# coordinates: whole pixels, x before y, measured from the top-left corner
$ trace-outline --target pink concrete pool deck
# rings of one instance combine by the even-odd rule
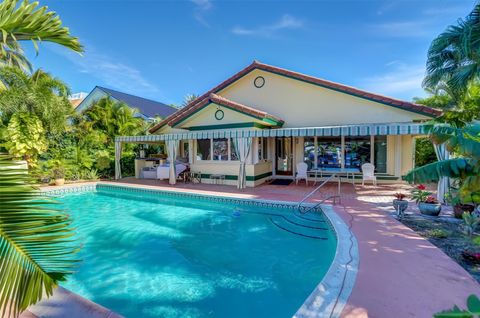
[[[393,193],[401,190],[408,191],[409,186],[405,184],[365,186],[342,183],[342,204],[333,208],[351,228],[358,242],[360,259],[357,277],[353,290],[342,313],[342,317],[391,317],[395,318],[414,317],[426,318],[441,310],[447,309],[456,304],[464,308],[466,298],[471,294],[480,295],[480,285],[460,266],[439,249],[391,216]],[[293,184],[288,186],[262,185],[258,187],[239,190],[231,186],[181,183],[174,186],[162,181],[127,178],[113,184],[172,191],[191,192],[204,194],[244,198],[289,201],[299,201],[312,190],[312,186],[307,187],[303,184],[297,186]],[[317,202],[324,198],[336,193],[336,183],[329,184],[318,193],[311,197],[310,202]]]

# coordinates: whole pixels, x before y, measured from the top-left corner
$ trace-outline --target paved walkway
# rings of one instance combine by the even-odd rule
[[[359,245],[360,263],[356,284],[344,310],[342,316],[358,318],[362,317],[395,318],[415,317],[428,318],[438,311],[449,308],[455,304],[463,307],[466,299],[471,293],[480,295],[480,285],[461,267],[429,242],[390,216],[393,193],[401,190],[406,193],[409,188],[405,184],[370,186],[365,187],[342,184],[342,205],[338,205],[334,208],[347,224],[351,224]],[[121,183],[132,186],[152,187],[157,189],[181,191],[248,198],[266,199],[290,201],[299,201],[314,188],[303,185],[278,186],[267,185],[239,190],[231,186],[196,184],[178,184],[172,187],[165,182],[154,180],[123,179]],[[337,192],[337,185],[332,183],[313,196],[310,201],[317,202]]]

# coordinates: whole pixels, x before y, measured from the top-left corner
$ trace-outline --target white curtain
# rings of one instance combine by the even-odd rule
[[[437,198],[440,203],[445,203],[445,195],[449,190],[450,185],[450,181],[448,177],[442,177],[439,181],[437,187]],[[450,158],[450,155],[444,144],[442,144],[438,145],[434,144],[434,147],[436,155],[438,160],[446,160]]]
[[[122,151],[122,143],[120,142],[115,142],[115,180],[118,180],[122,178],[121,171],[121,165],[120,163]]]
[[[167,153],[169,164],[169,184],[173,185],[176,184],[176,163],[177,151],[179,144],[179,140],[167,140],[166,143]]]
[[[246,188],[246,169],[245,171],[246,164],[246,160],[249,154],[252,142],[252,138],[241,137],[237,137],[232,139],[234,143],[236,154],[240,161],[239,173],[238,178],[237,188],[242,189]]]

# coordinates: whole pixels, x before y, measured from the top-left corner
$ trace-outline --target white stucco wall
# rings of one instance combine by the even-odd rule
[[[266,112],[285,120],[285,127],[307,127],[333,125],[339,125],[392,122],[410,122],[416,119],[429,119],[429,117],[364,99],[279,75],[259,70],[254,70],[217,94],[229,99]],[[253,84],[254,79],[261,74],[265,79],[265,85],[257,89]]]

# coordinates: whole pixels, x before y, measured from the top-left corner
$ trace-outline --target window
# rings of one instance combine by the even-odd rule
[[[239,160],[237,156],[237,154],[234,142],[233,143],[233,139],[230,139],[230,160],[234,161]]]
[[[258,138],[258,160],[260,161],[269,159],[268,158],[268,143],[267,138],[261,137],[262,138]]]
[[[310,170],[314,168],[315,164],[315,139],[312,137],[305,137],[304,140],[304,161],[308,166],[308,170]]]
[[[220,138],[218,139],[213,139],[213,160],[223,161],[227,161],[229,157],[228,154],[228,139],[226,138]]]
[[[387,137],[385,136],[375,136],[374,139],[374,163],[376,172],[382,173],[386,173],[387,150]]]
[[[211,150],[211,140],[209,139],[201,139],[197,140],[197,154],[196,159],[199,160],[211,160],[210,154]]]
[[[343,157],[342,152],[341,141],[341,137],[317,137],[317,168],[340,168],[342,163]]]
[[[360,169],[364,163],[370,163],[371,159],[370,157],[371,149],[371,136],[360,136],[356,137],[345,137],[345,168],[355,168]]]

